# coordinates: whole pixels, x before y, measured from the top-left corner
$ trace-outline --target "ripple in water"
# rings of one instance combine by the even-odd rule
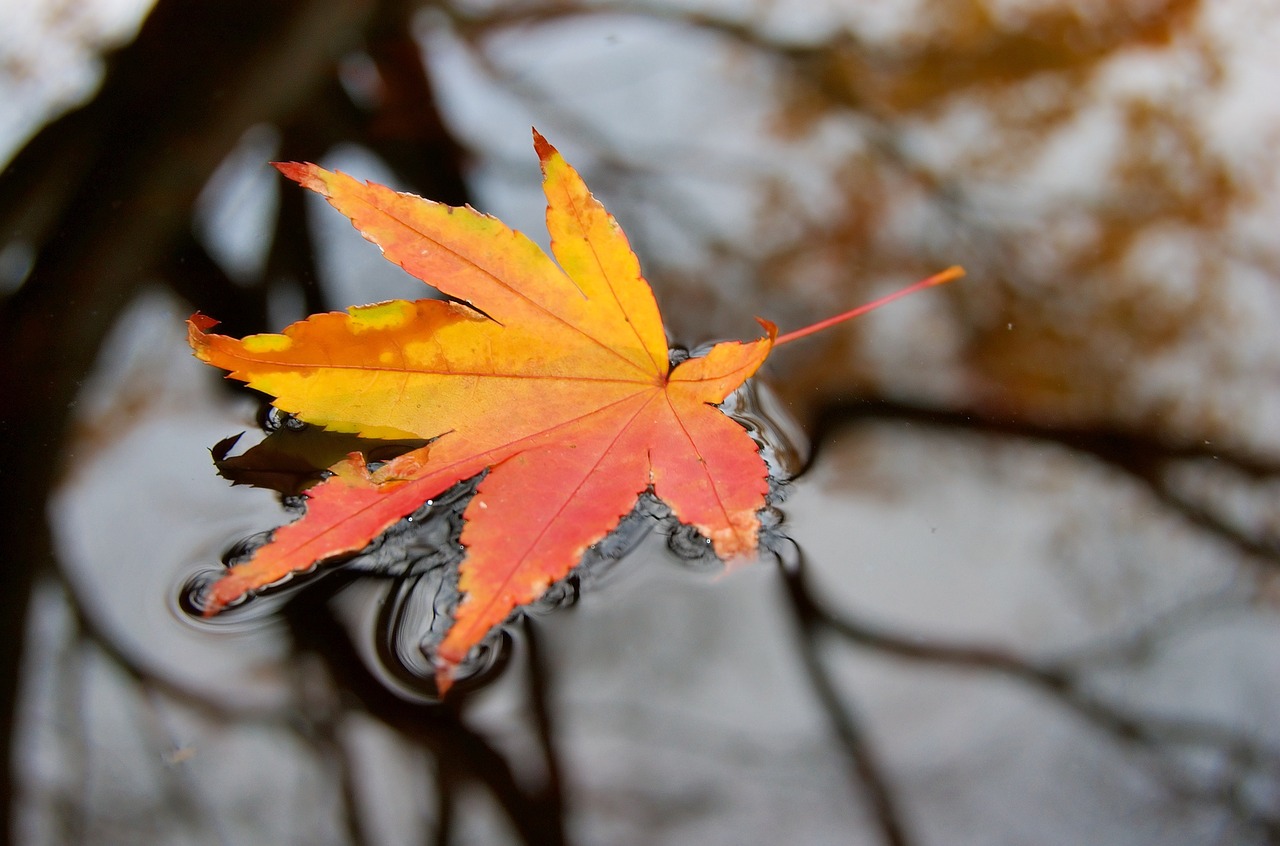
[[[172,601],[170,609],[176,619],[191,627],[204,632],[239,633],[268,628],[275,622],[276,614],[294,590],[274,591],[252,601],[243,601],[222,611],[214,617],[204,617],[209,590],[214,582],[224,573],[226,569],[200,566],[181,578],[181,584],[171,593]]]
[[[369,640],[358,650],[367,657],[372,673],[401,696],[421,702],[438,701],[433,657],[447,630],[459,600],[458,570],[465,553],[459,541],[463,513],[484,474],[457,486],[400,521],[360,553],[344,561],[322,565],[321,572],[340,568],[360,575],[372,589],[355,635]],[[606,583],[618,564],[657,527],[665,536],[673,561],[700,571],[718,570],[722,566],[702,534],[675,521],[666,505],[646,493],[613,533],[591,548],[568,576],[550,587],[543,597],[515,613],[507,625],[524,614],[546,614],[575,604],[583,593]],[[769,504],[761,513],[761,549],[767,556],[787,546],[780,530],[783,515],[772,505],[784,498],[789,481],[804,467],[808,457],[808,441],[766,384],[753,379],[727,399],[721,408],[745,427],[759,446],[770,472]],[[178,596],[178,607],[190,618],[199,618],[201,626],[250,627],[273,615],[296,589],[304,589],[309,578],[291,578],[288,590],[269,589],[208,621],[201,617],[205,592],[222,571],[205,569],[188,578]],[[455,684],[458,689],[475,688],[495,676],[507,662],[513,638],[504,625],[477,647],[458,670]],[[261,532],[236,543],[223,558],[227,567],[247,558],[271,536]],[[273,430],[301,425],[290,416],[277,413],[264,416],[264,428]],[[298,507],[297,497],[285,505]]]

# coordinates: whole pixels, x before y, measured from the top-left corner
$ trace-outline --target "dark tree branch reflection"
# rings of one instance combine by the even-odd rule
[[[933,795],[869,689],[851,684],[840,663],[851,654],[942,678],[1011,689],[1122,761],[1120,777],[1147,776],[1164,804],[1135,803],[1133,821],[1158,807],[1165,835],[1204,809],[1223,842],[1280,843],[1280,739],[1233,713],[1167,707],[1168,699],[1130,695],[1159,652],[1186,635],[1250,614],[1256,642],[1275,644],[1280,550],[1280,449],[1274,220],[1277,162],[1275,105],[1239,96],[1274,12],[1253,10],[1249,25],[1225,24],[1197,0],[1095,4],[926,0],[907,27],[862,19],[857,3],[811,19],[769,1],[714,15],[682,3],[228,2],[206,6],[159,0],[135,41],[111,56],[98,94],[36,135],[0,174],[0,248],[30,251],[35,264],[0,300],[0,385],[6,480],[21,501],[0,512],[8,548],[0,577],[0,747],[3,832],[38,832],[37,842],[231,842],[246,829],[340,843],[579,842],[748,842],[773,836],[750,806],[759,789],[779,829],[803,838],[787,809],[830,800],[805,820],[865,843],[930,844],[939,818],[999,817],[951,779]],[[97,465],[154,414],[153,396],[121,380],[105,413],[86,410],[86,380],[119,375],[103,346],[118,321],[150,296],[217,315],[231,335],[277,329],[279,317],[346,306],[332,284],[331,251],[302,191],[280,191],[245,266],[229,266],[201,229],[199,205],[216,172],[250,141],[296,161],[360,155],[391,170],[399,186],[445,202],[525,203],[531,173],[509,153],[531,122],[564,146],[632,236],[677,341],[747,336],[758,313],[789,329],[850,306],[890,284],[963,262],[971,278],[891,316],[780,351],[770,366],[782,401],[814,440],[813,471],[835,461],[839,437],[874,424],[970,443],[1044,446],[1140,495],[1152,521],[1172,522],[1207,542],[1223,580],[1065,649],[925,634],[829,595],[783,525],[772,530],[780,618],[762,617],[763,640],[786,643],[799,704],[778,683],[760,708],[694,684],[700,673],[725,688],[762,657],[707,647],[726,624],[742,639],[760,632],[739,619],[655,611],[622,636],[588,606],[546,618],[552,602],[508,629],[515,646],[499,679],[440,705],[407,695],[369,668],[386,645],[344,615],[342,601],[363,584],[388,632],[419,584],[433,613],[448,604],[450,588],[410,567],[352,566],[276,599],[280,654],[244,671],[279,695],[240,699],[239,688],[157,659],[164,652],[98,589],[154,563],[120,553],[130,536],[163,537],[172,515],[137,513],[86,540],[52,504],[96,473],[120,480],[114,500],[157,489],[176,452],[136,452],[128,472]],[[635,563],[698,575],[697,538],[675,537],[670,556],[644,544],[662,511],[651,503],[580,575],[590,594],[627,606],[590,578]],[[220,538],[241,523],[195,505],[186,518]],[[1225,648],[1260,699],[1275,689],[1258,665]],[[1036,815],[1031,799],[1001,797],[1001,815]],[[1189,671],[1182,693],[1200,692],[1210,675]],[[182,432],[184,456],[210,445]],[[407,688],[421,669],[399,654]],[[969,514],[998,528],[1004,514]],[[186,356],[179,339],[159,359]]]

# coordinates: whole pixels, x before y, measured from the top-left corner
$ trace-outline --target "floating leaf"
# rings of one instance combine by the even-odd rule
[[[422,439],[430,442],[371,470],[356,451],[332,466],[332,476],[306,490],[307,512],[214,585],[209,614],[265,586],[362,548],[393,524],[458,482],[488,471],[464,513],[461,601],[435,659],[442,693],[466,654],[517,607],[536,600],[631,511],[641,493],[651,488],[679,520],[698,529],[724,560],[753,554],[767,487],[765,465],[746,431],[715,407],[757,370],[773,346],[777,330],[765,320],[760,340],[717,344],[705,355],[672,365],[658,306],[622,231],[555,149],[535,132],[535,147],[542,163],[553,261],[526,236],[469,207],[451,207],[306,164],[277,164],[282,174],[323,195],[394,262],[451,298],[387,302],[309,317],[277,333],[236,339],[209,333],[215,322],[199,313],[189,320],[190,343],[198,357],[274,398],[274,405],[308,423],[370,439]]]

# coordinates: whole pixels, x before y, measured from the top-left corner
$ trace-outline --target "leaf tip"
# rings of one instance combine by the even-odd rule
[[[245,433],[243,432],[222,439],[209,449],[209,451],[215,463],[225,460],[228,455]]]
[[[188,324],[195,329],[204,332],[218,325],[219,321],[209,316],[197,311],[188,318]]]
[[[201,616],[208,619],[216,616],[229,606],[245,598],[250,590],[249,586],[244,583],[233,569],[218,579],[210,588],[201,611]]]
[[[454,674],[456,667],[450,664],[442,664],[437,666],[435,676],[435,681],[438,695],[443,698],[454,684]]]
[[[324,171],[316,165],[303,162],[271,162],[272,166],[278,170],[281,174],[305,187],[326,195],[325,182],[321,176]]]
[[[713,550],[731,572],[756,559],[758,550],[760,522],[754,511],[736,515],[730,519],[729,525],[713,529],[708,533]]]
[[[215,319],[198,311],[187,319],[187,339],[190,347],[197,358],[207,361],[208,348],[210,341],[207,332],[220,323]]]
[[[544,166],[547,161],[558,153],[555,147],[549,143],[543,135],[534,127],[532,132],[535,151]]]

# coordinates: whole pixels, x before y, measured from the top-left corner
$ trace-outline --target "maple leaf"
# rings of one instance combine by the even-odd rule
[[[306,422],[367,438],[430,441],[371,470],[362,453],[353,452],[331,467],[329,477],[306,490],[307,512],[212,585],[205,610],[210,614],[264,587],[361,549],[393,524],[457,483],[488,471],[465,510],[459,583],[462,598],[435,656],[438,687],[443,694],[468,652],[519,606],[533,602],[574,567],[588,548],[611,532],[648,489],[681,521],[697,528],[726,561],[754,553],[767,486],[767,469],[748,433],[716,407],[759,368],[778,337],[774,324],[761,320],[766,335],[752,342],[724,342],[673,367],[658,307],[624,233],[557,151],[534,131],[535,148],[541,162],[553,261],[538,246],[497,219],[466,207],[450,207],[304,163],[275,164],[284,175],[321,194],[390,260],[452,299],[397,300],[309,317],[276,334],[251,335],[240,340],[208,332],[216,322],[197,313],[188,322],[190,344],[198,357],[274,398],[274,405]]]

